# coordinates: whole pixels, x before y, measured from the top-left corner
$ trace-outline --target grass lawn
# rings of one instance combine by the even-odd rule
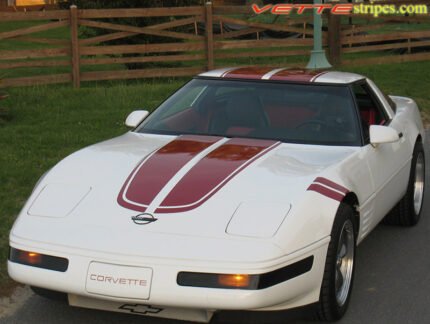
[[[32,42],[22,41],[14,39],[5,39],[0,42],[0,50],[22,50],[29,49],[50,48],[59,47],[57,46],[49,45]],[[4,32],[16,30],[46,24],[51,22],[48,21],[10,21],[6,22],[0,22],[0,32]],[[50,39],[65,40],[70,40],[70,32],[69,28],[65,27],[58,28],[49,30],[28,35],[28,37],[37,37]]]

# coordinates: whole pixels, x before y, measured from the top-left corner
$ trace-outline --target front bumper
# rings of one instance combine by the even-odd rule
[[[88,307],[92,308],[89,301],[97,299],[99,304],[105,300],[106,304],[125,303],[136,303],[144,305],[155,305],[165,308],[210,310],[273,310],[286,309],[310,304],[318,300],[324,268],[329,237],[281,259],[262,262],[256,262],[252,264],[222,264],[218,262],[199,262],[183,260],[170,260],[151,258],[139,258],[120,255],[105,254],[91,251],[73,251],[69,248],[62,251],[57,247],[50,249],[38,247],[37,244],[21,242],[11,242],[11,247],[26,251],[30,251],[67,258],[69,262],[69,266],[66,272],[60,272],[42,269],[8,261],[9,275],[18,282],[46,289],[67,293],[72,304],[85,307],[83,300],[87,300]],[[268,273],[296,263],[309,257],[313,257],[313,264],[310,271],[293,278],[263,289],[253,290],[227,289],[181,286],[177,284],[178,273],[183,272],[216,273],[233,274],[237,273],[256,274]],[[146,299],[117,297],[114,286],[111,291],[105,294],[96,294],[88,292],[87,281],[90,264],[95,262],[125,266],[142,267],[152,269],[152,276],[150,284],[150,294]],[[116,311],[106,306],[97,308]],[[158,314],[147,314],[155,316]]]

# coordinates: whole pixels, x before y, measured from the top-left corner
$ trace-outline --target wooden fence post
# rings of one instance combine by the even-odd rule
[[[330,13],[328,15],[328,43],[329,61],[333,66],[337,66],[341,64],[342,43],[341,39],[342,35],[341,30],[341,15],[334,15]]]
[[[211,70],[214,69],[214,45],[213,24],[213,7],[212,2],[207,2],[205,5],[205,20],[206,24],[205,28],[206,32],[206,46],[207,66],[207,70]]]
[[[70,18],[71,40],[71,47],[72,79],[74,88],[80,88],[80,53],[79,48],[78,25],[78,11],[76,5],[72,5],[70,8]]]

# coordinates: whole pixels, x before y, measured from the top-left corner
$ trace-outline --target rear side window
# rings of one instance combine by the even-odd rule
[[[388,120],[387,116],[383,112],[381,105],[377,100],[367,85],[363,84],[355,84],[352,88],[355,97],[359,112],[361,120],[361,124],[363,132],[364,138],[367,142],[369,139],[369,127],[372,125],[384,125]]]

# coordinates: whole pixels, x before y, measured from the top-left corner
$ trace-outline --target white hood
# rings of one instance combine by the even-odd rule
[[[250,215],[250,222],[264,216],[264,223],[278,227],[294,203],[299,201],[311,183],[329,167],[338,163],[354,152],[354,148],[324,147],[305,145],[255,142],[264,146],[259,152],[248,154],[237,172],[225,179],[215,179],[213,184],[221,183],[207,199],[189,209],[157,212],[181,181],[185,178],[211,154],[213,155],[230,143],[228,139],[217,139],[211,146],[204,148],[173,175],[144,211],[121,200],[121,194],[141,164],[153,159],[156,153],[179,139],[179,137],[128,133],[122,136],[87,148],[73,154],[54,167],[34,191],[13,231],[14,236],[26,238],[33,237],[37,241],[84,249],[90,245],[94,249],[103,251],[107,242],[116,242],[117,252],[127,249],[133,253],[145,255],[167,255],[174,246],[180,250],[189,249],[194,238],[205,238],[209,247],[215,248],[219,239],[228,240],[240,250],[243,240],[235,236],[242,226],[232,221],[232,215],[237,214],[239,206],[248,213],[252,212],[252,206],[275,206],[276,210],[268,211],[263,215]],[[144,226],[136,225],[131,218],[143,212],[149,212],[159,220]],[[256,247],[256,254],[269,255],[267,246],[260,242]],[[164,171],[166,156],[159,157],[154,166]],[[202,177],[195,177],[196,185],[191,187],[195,194],[199,193]],[[215,165],[208,161],[207,175],[213,174]],[[145,177],[135,183],[145,191]],[[182,191],[170,200],[186,199]],[[63,201],[56,207],[54,202],[49,200],[54,197]],[[219,257],[225,259],[229,252],[219,251]],[[236,226],[227,230],[229,222]],[[206,139],[195,137],[198,142]],[[237,258],[233,251],[231,257]]]

